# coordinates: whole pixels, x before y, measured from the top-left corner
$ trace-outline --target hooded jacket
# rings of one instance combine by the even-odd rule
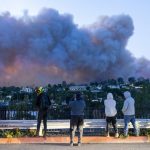
[[[69,105],[71,109],[71,116],[83,116],[84,114],[84,110],[86,106],[85,101],[81,98],[81,94],[79,93],[77,93],[76,96],[76,100],[75,101],[71,101],[69,104]]]
[[[125,99],[124,104],[122,110],[122,111],[124,115],[135,115],[135,104],[134,106],[135,102],[133,98],[132,98],[130,93],[131,92],[127,91],[125,92],[124,93]]]
[[[113,97],[112,93],[108,93],[107,95],[107,99],[105,100],[104,101],[105,109],[105,113],[106,117],[112,117],[116,115],[117,113],[116,106],[116,102],[113,98]]]

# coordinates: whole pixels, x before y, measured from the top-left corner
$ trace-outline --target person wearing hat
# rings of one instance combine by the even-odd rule
[[[51,102],[48,95],[45,93],[43,87],[37,87],[39,88],[35,88],[37,89],[35,90],[37,94],[36,102],[36,106],[38,110],[37,126],[36,136],[39,136],[39,134],[41,122],[43,119],[44,128],[44,132],[43,137],[46,137],[47,127],[47,121],[48,109],[51,104]]]
[[[133,126],[135,134],[137,137],[139,134],[138,129],[136,125],[135,114],[135,100],[131,97],[131,93],[128,91],[124,92],[124,94],[125,99],[124,104],[122,110],[122,111],[124,115],[124,125],[125,123],[124,132],[124,136],[128,136],[128,126],[129,122],[131,122]]]

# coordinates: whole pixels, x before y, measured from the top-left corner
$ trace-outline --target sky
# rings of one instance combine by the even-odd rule
[[[74,23],[78,25],[80,27],[89,25],[94,23],[99,17],[103,16],[122,15],[120,14],[130,15],[133,21],[134,25],[134,33],[130,38],[127,45],[127,49],[137,58],[144,57],[150,60],[150,47],[149,43],[150,27],[150,19],[147,14],[150,14],[150,1],[146,0],[139,1],[135,0],[4,0],[6,1],[0,0],[1,5],[0,6],[0,12],[1,14],[5,12],[5,11],[9,11],[12,15],[18,17],[23,15],[26,9],[27,11],[28,9],[28,14],[31,15],[37,15],[43,7],[56,9],[60,13],[65,14],[63,13],[71,14],[73,17]]]
[[[60,83],[63,81],[81,83],[85,83],[93,81],[98,81],[121,77],[127,80],[131,76],[138,78],[140,77],[149,78],[150,76],[150,52],[149,50],[150,20],[148,16],[150,3],[148,0],[139,1],[135,0],[6,0],[4,1],[0,0],[0,73],[0,85],[16,85],[20,86],[25,85],[45,85],[48,83]]]

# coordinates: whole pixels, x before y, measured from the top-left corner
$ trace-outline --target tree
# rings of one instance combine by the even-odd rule
[[[109,85],[117,85],[117,81],[114,79],[109,79],[108,82]]]
[[[90,87],[88,85],[86,88],[87,91],[90,91]]]
[[[124,81],[122,77],[119,77],[117,80],[119,84],[124,84]]]
[[[63,88],[67,87],[67,85],[66,81],[62,81],[62,86]]]
[[[129,77],[128,80],[130,84],[134,84],[136,81],[135,77]]]

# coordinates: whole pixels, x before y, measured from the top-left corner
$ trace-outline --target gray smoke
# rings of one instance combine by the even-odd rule
[[[139,59],[134,58],[130,52],[126,48],[129,37],[133,34],[134,26],[131,17],[127,15],[123,15],[108,17],[102,17],[96,22],[88,27],[80,28],[75,24],[74,25],[72,16],[68,14],[59,15],[58,11],[51,9],[44,9],[36,16],[29,16],[27,13],[18,19],[14,17],[8,12],[6,12],[0,15],[0,85],[44,85],[50,83],[58,83],[63,81],[83,83],[84,82],[96,81],[113,78],[121,77],[126,78],[130,76],[141,77],[139,76],[150,77],[150,61],[143,58]]]

